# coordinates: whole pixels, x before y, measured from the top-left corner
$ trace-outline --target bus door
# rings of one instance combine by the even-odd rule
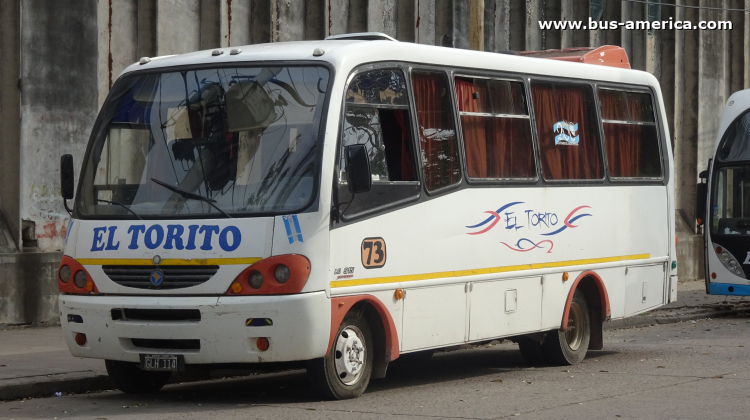
[[[750,295],[750,234],[750,89],[733,94],[728,101],[723,114],[717,137],[717,149],[708,172],[707,191],[703,196],[707,196],[708,205],[698,212],[699,225],[705,218],[706,264],[706,284],[708,294],[729,295]],[[699,187],[699,194],[704,187]]]

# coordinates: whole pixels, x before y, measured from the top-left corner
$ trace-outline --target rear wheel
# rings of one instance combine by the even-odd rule
[[[329,399],[349,399],[359,397],[364,391],[369,383],[372,371],[373,349],[371,332],[365,318],[352,313],[346,317],[339,328],[328,355],[322,358],[309,361],[307,365],[307,376],[312,389],[323,397]]]
[[[548,333],[542,346],[544,354],[550,361],[560,365],[571,365],[576,364],[583,360],[587,352],[590,339],[591,329],[591,325],[588,306],[584,295],[580,290],[576,290],[573,297],[569,311],[568,323],[566,331],[559,330]]]
[[[172,372],[164,371],[145,371],[140,369],[136,363],[109,360],[105,360],[105,365],[109,376],[116,388],[123,392],[133,394],[153,393],[160,390],[168,381]]]

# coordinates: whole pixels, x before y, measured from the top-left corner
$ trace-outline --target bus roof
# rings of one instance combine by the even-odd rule
[[[386,40],[345,39],[267,43],[200,51],[177,55],[159,57],[143,60],[126,68],[121,75],[140,70],[191,65],[220,64],[271,61],[318,61],[330,63],[339,71],[349,72],[353,68],[361,64],[377,62],[391,61],[438,65],[456,68],[477,69],[543,76],[555,76],[579,79],[658,86],[657,79],[647,72],[596,65],[584,65],[580,63],[545,59],[515,55],[426,45]],[[324,53],[318,56],[312,54],[317,49],[322,49]],[[218,56],[211,53],[215,50],[222,51]]]

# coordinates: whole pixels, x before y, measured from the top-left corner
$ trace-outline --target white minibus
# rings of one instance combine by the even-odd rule
[[[171,373],[195,366],[274,366],[274,362],[295,362],[307,368],[310,385],[327,399],[359,397],[371,379],[383,377],[390,362],[405,354],[505,338],[516,341],[529,363],[575,364],[591,349],[603,348],[602,323],[651,310],[676,298],[672,152],[658,80],[648,73],[609,66],[403,43],[378,34],[352,34],[327,40],[256,45],[142,59],[121,73],[97,117],[74,189],[73,157],[66,155],[61,160],[62,195],[74,203],[58,280],[61,323],[73,356],[104,359],[113,382],[123,392],[155,392],[167,382]],[[609,54],[588,54],[604,65]]]

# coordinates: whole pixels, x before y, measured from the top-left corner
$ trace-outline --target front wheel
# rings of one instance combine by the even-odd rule
[[[548,360],[559,365],[571,365],[576,364],[583,360],[586,355],[589,344],[591,332],[591,326],[589,310],[584,294],[580,290],[576,290],[573,297],[569,311],[568,323],[566,331],[562,331],[558,330],[548,333],[542,346],[545,355]]]
[[[322,358],[312,360],[307,363],[307,374],[309,383],[313,390],[324,398],[337,400],[354,398],[358,397],[363,393],[370,381],[372,369],[373,352],[372,337],[370,329],[365,318],[352,313],[346,317],[339,328],[328,355]]]
[[[142,370],[134,363],[110,360],[105,360],[105,365],[109,376],[116,388],[125,393],[136,394],[152,393],[160,390],[168,381],[172,372],[164,371],[146,371]]]

